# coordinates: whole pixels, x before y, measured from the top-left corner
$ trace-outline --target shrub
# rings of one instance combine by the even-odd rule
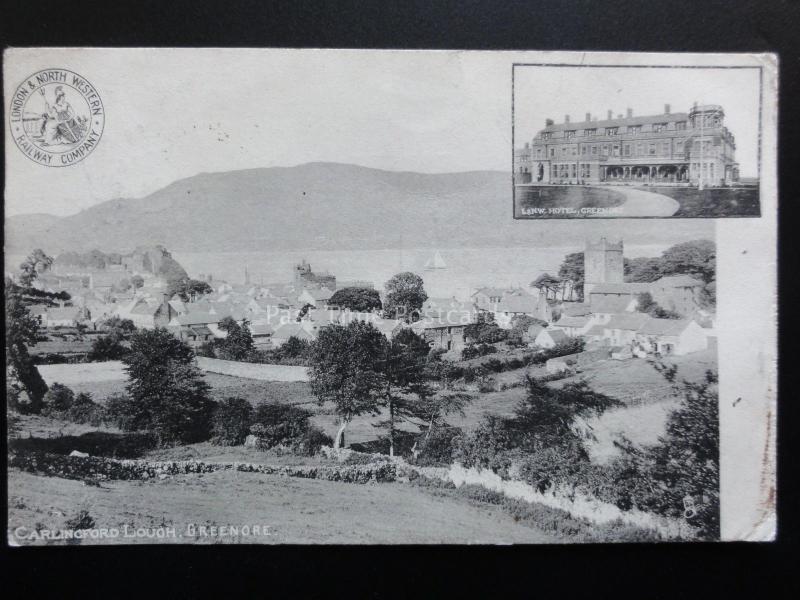
[[[258,405],[255,409],[253,416],[253,424],[250,430],[252,434],[259,438],[258,447],[262,449],[267,449],[277,446],[294,446],[299,443],[309,430],[311,411],[292,405],[266,402]]]
[[[56,382],[49,389],[45,394],[43,399],[44,405],[43,404],[42,414],[46,415],[50,415],[68,410],[72,404],[75,398],[74,392],[66,386]]]
[[[491,377],[483,377],[478,382],[478,391],[482,393],[489,393],[497,391],[497,387],[496,380]]]
[[[92,348],[88,355],[88,360],[92,362],[118,360],[125,356],[129,351],[121,342],[121,335],[115,332],[98,338],[92,344]]]
[[[243,444],[249,432],[253,414],[253,409],[249,401],[236,397],[229,397],[217,404],[212,417],[212,444],[227,446],[234,446]]]
[[[468,360],[474,358],[483,356],[497,352],[497,348],[491,344],[483,343],[476,344],[469,344],[462,350],[461,355],[462,360]]]
[[[141,417],[141,412],[133,399],[129,396],[125,394],[114,394],[106,398],[105,405],[105,414],[107,421],[120,429],[124,431],[135,431],[144,428],[145,423]]]
[[[332,446],[334,442],[332,437],[325,434],[323,430],[315,426],[310,426],[295,447],[296,452],[306,456],[313,456],[317,454],[323,446]]]
[[[105,419],[105,412],[103,407],[95,402],[89,393],[79,393],[68,410],[64,414],[64,418],[71,422],[81,424],[89,424],[93,426],[99,426]]]
[[[457,427],[440,427],[432,430],[428,436],[422,436],[418,441],[418,453],[413,463],[422,466],[445,466],[450,465],[453,461],[453,453],[458,439],[463,435],[463,431]]]

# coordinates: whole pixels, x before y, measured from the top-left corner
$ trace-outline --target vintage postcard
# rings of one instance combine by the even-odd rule
[[[775,439],[776,389],[777,57],[768,55],[250,49],[22,48],[4,52],[6,382],[9,546],[145,544],[544,544],[775,539],[776,531]]]

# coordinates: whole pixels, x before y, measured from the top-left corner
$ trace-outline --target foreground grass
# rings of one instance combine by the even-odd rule
[[[118,481],[103,483],[101,487],[87,486],[77,481],[47,477],[11,470],[8,475],[9,491],[8,532],[22,527],[29,531],[36,528],[61,528],[83,510],[94,520],[95,528],[144,528],[175,527],[176,537],[157,541],[166,543],[351,544],[411,543],[429,544],[442,543],[465,544],[551,543],[564,540],[528,524],[520,524],[498,506],[478,506],[466,499],[439,496],[402,483],[361,485],[229,471],[198,475],[177,476],[148,482]],[[232,537],[212,536],[201,538],[183,537],[189,524],[225,526],[261,525],[268,527],[269,535]],[[100,539],[96,543],[153,543],[152,538]]]

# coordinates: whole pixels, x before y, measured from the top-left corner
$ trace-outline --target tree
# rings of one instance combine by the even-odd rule
[[[387,340],[372,324],[355,320],[346,326],[335,324],[321,330],[317,339],[312,345],[310,360],[310,386],[321,407],[325,402],[332,402],[340,424],[334,442],[334,448],[338,449],[341,445],[345,429],[354,417],[367,413],[377,415],[383,384],[375,363],[383,358]]]
[[[661,258],[651,257],[639,257],[635,258],[624,258],[624,276],[627,282],[650,282],[655,281],[663,276],[663,266]]]
[[[93,342],[88,357],[89,361],[109,361],[118,360],[127,354],[128,350],[121,342],[123,338],[117,331],[98,338]]]
[[[463,417],[465,414],[465,409],[468,403],[472,401],[472,395],[462,392],[450,392],[429,396],[421,399],[418,415],[424,420],[426,430],[425,439],[429,438],[435,427],[439,427],[448,426],[444,418],[451,414],[458,414]]]
[[[311,344],[306,340],[302,340],[295,336],[291,336],[274,352],[279,359],[303,359],[309,356]]]
[[[225,317],[219,323],[219,329],[227,333],[226,337],[215,342],[215,346],[219,351],[219,356],[224,359],[238,361],[246,360],[254,355],[256,350],[252,335],[248,326],[248,322],[244,320],[241,325],[235,321],[232,317]]]
[[[176,294],[185,302],[196,299],[213,291],[211,287],[207,282],[184,277],[184,278],[173,280],[168,283],[167,290],[168,297],[172,297]]]
[[[114,315],[101,322],[101,327],[106,330],[110,334],[118,335],[122,339],[126,338],[136,330],[135,325],[131,319],[123,319],[116,315]]]
[[[564,283],[560,277],[553,276],[548,273],[544,273],[535,280],[529,285],[544,292],[546,299],[549,299],[551,295],[553,300],[557,299],[558,292],[563,289],[563,285]]]
[[[679,319],[683,317],[679,313],[665,309],[652,299],[652,295],[648,292],[639,293],[638,295],[637,311],[645,313],[655,318],[670,319]]]
[[[131,277],[130,280],[131,285],[136,289],[143,287],[144,283],[144,278],[137,274]]]
[[[428,297],[423,286],[423,281],[421,277],[411,272],[403,272],[393,276],[385,285],[386,296],[384,308],[387,318],[402,319],[408,322],[416,320],[424,302]]]
[[[479,313],[477,322],[471,323],[464,328],[464,334],[467,340],[473,343],[481,343],[490,344],[500,342],[508,337],[508,331],[501,328],[494,322],[494,316],[490,313]]]
[[[509,339],[521,342],[527,333],[529,328],[533,325],[539,325],[547,328],[548,322],[523,314],[514,316],[511,321],[511,328],[508,333]]]
[[[584,252],[577,252],[566,255],[562,263],[559,268],[558,275],[562,280],[568,280],[572,282],[572,289],[576,296],[578,301],[583,301],[584,296],[583,292],[584,276]]]
[[[237,397],[229,397],[219,403],[215,409],[212,421],[212,442],[217,445],[234,446],[243,444],[250,430],[253,413],[252,405],[247,400]]]
[[[430,348],[424,340],[410,329],[403,329],[391,341],[383,344],[383,359],[376,366],[379,373],[383,389],[381,393],[382,403],[387,411],[387,418],[375,425],[389,429],[389,455],[394,456],[398,420],[404,420],[416,425],[412,419],[420,417],[422,407],[419,402],[433,393],[427,381],[426,374],[427,359]]]
[[[153,330],[141,330],[131,337],[131,352],[123,358],[129,380],[126,388],[135,410],[128,427],[154,431],[161,445],[176,443],[189,443],[206,439],[209,433],[210,419],[214,405],[208,394],[210,388],[203,379],[202,373],[194,364],[194,354],[189,346],[161,327]]]
[[[662,255],[663,271],[665,275],[686,274],[699,278],[706,284],[716,279],[716,246],[713,241],[700,239],[675,245],[664,251]]]
[[[9,401],[12,407],[34,413],[40,412],[44,395],[47,391],[47,386],[33,362],[27,347],[37,342],[39,323],[29,312],[24,304],[18,287],[13,285],[9,278],[5,280],[5,293],[6,328],[5,337],[7,389],[9,393]],[[24,405],[19,402],[21,391],[27,395],[27,401]]]
[[[21,273],[19,279],[23,287],[29,287],[37,277],[39,273],[46,270],[52,266],[53,262],[53,258],[45,254],[43,250],[36,248],[20,265]]]
[[[370,312],[376,310],[380,310],[382,306],[379,292],[373,289],[350,287],[338,289],[328,301],[328,306],[359,312]]]

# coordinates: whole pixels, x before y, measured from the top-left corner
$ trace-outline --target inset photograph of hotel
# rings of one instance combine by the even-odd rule
[[[760,217],[759,199],[761,80],[759,67],[707,67],[535,65],[517,65],[513,69],[513,189],[515,218],[645,217]]]

